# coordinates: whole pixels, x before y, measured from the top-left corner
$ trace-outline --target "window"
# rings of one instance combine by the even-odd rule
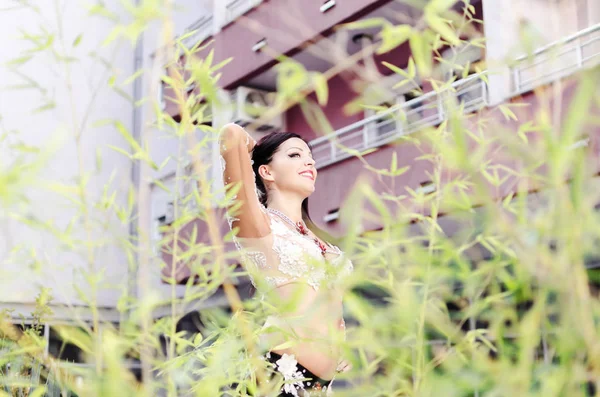
[[[413,90],[405,93],[400,96],[399,102],[404,105],[402,108],[403,112],[402,117],[403,124],[407,127],[410,127],[410,125],[418,125],[424,116],[423,102],[417,99],[419,95],[417,91]]]
[[[48,353],[52,356],[60,360],[78,364],[85,363],[85,359],[84,352],[77,346],[64,340],[56,328],[51,326],[49,330],[48,343]],[[80,328],[76,329],[73,327],[75,332],[87,332]]]
[[[397,104],[393,102],[383,102],[378,105],[378,109],[368,109],[365,113],[365,117],[371,117],[379,114],[382,116],[365,126],[368,129],[369,141],[381,141],[394,135],[397,131],[396,117],[395,116],[396,112],[393,108]]]
[[[482,60],[482,49],[474,46],[464,46],[462,47],[449,49],[444,52],[443,57],[446,62],[444,65],[444,73],[446,80],[453,80],[454,94],[458,103],[464,107],[465,112],[469,112],[475,110],[485,98],[486,94],[483,80],[470,77],[478,74],[477,67],[478,63]]]

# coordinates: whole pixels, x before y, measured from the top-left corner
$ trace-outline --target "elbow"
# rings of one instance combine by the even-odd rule
[[[245,132],[242,127],[234,123],[228,123],[220,129],[219,137],[221,142],[230,142],[236,140],[240,140],[243,135],[245,135]]]
[[[248,138],[248,134],[243,128],[238,125],[234,123],[229,123],[222,127],[219,133],[219,138],[221,153],[222,153],[230,148],[242,145],[246,146],[246,142]]]

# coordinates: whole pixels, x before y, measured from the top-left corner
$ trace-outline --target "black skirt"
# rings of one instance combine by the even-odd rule
[[[310,371],[296,361],[293,355],[284,354],[283,356],[272,352],[265,354],[265,359],[273,365],[273,379],[277,376],[283,377],[284,384],[279,395],[280,396],[286,396],[301,397],[306,394],[311,396],[324,396],[331,395],[331,386],[332,380],[325,380],[315,375]]]

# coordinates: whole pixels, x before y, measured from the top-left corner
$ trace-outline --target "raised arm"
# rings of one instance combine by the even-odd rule
[[[255,178],[251,163],[250,153],[255,143],[245,130],[236,124],[226,124],[220,132],[220,151],[225,163],[223,178],[226,188],[230,188],[241,184],[235,201],[232,206],[241,206],[231,214],[235,219],[232,226],[239,228],[238,236],[244,238],[257,238],[267,236],[270,232],[270,224],[268,215],[262,209],[256,193]]]

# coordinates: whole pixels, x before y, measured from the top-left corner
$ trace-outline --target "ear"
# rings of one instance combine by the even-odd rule
[[[270,167],[267,165],[261,165],[258,169],[259,174],[261,178],[265,181],[269,181],[270,182],[274,181],[274,179],[272,175]]]

